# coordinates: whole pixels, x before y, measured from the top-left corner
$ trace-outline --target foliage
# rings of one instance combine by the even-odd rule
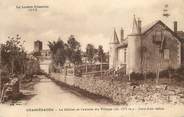
[[[68,40],[67,43],[66,45],[65,43],[66,49],[66,53],[68,54],[66,54],[69,60],[74,64],[78,64],[82,63],[82,59],[80,47],[80,43],[77,41],[73,35],[71,35]]]
[[[62,40],[59,38],[56,43],[55,41],[52,42],[48,42],[48,45],[52,53],[52,58],[53,62],[57,65],[59,65],[63,66],[65,62],[66,59],[65,54],[65,46],[63,40]]]
[[[80,42],[79,43],[73,35],[71,35],[68,39],[66,43],[62,42],[64,41],[59,38],[57,41],[49,42],[48,41],[48,45],[51,51],[52,56],[53,64],[63,66],[66,60],[68,60],[75,65],[81,64],[82,62],[82,54]],[[101,62],[105,62],[106,58],[103,48],[103,46],[99,46],[97,50],[92,44],[88,44],[86,48],[85,57],[86,57],[88,62],[91,63],[92,63],[97,60]]]
[[[177,73],[183,75],[184,77],[184,66],[183,65],[181,66],[177,69],[176,70]]]
[[[98,61],[103,62],[107,61],[106,60],[105,54],[103,48],[102,44],[101,46],[100,44],[98,48],[98,54],[97,52],[98,56]]]
[[[75,64],[79,64],[83,62],[82,61],[81,50],[79,49],[75,51],[74,51],[71,58],[72,58],[72,62]]]
[[[26,52],[24,51],[23,44],[24,42],[22,41],[20,36],[18,35],[16,35],[15,39],[14,37],[10,38],[9,36],[9,40],[4,44],[2,44],[1,49],[2,66],[5,66],[8,70],[9,72],[14,73],[18,73],[22,72],[23,67],[25,58],[26,58]]]
[[[57,65],[63,66],[66,60],[68,59],[71,63],[76,64],[80,64],[82,61],[81,51],[80,48],[80,44],[75,38],[73,35],[71,35],[68,40],[67,43],[64,43],[60,38],[56,41],[50,42],[48,42],[48,45],[50,49],[51,50],[53,63]]]
[[[143,80],[144,78],[143,74],[139,73],[132,72],[130,75],[131,80]]]
[[[181,66],[177,69],[176,68],[176,72],[175,77],[177,77],[179,81],[180,80],[184,80],[184,66],[183,65]]]
[[[33,56],[37,58],[40,56],[41,56],[41,52],[35,52],[34,51]]]
[[[48,45],[53,55],[54,53],[55,55],[57,48],[57,42],[56,41],[50,42],[49,40]]]
[[[149,73],[146,73],[146,78],[149,79],[155,79],[156,77],[156,73],[151,72],[147,72]]]
[[[27,75],[33,76],[31,75],[35,74],[38,74],[40,72],[40,68],[39,61],[36,60],[38,59],[34,60],[36,59],[27,58],[27,60],[26,60],[24,69],[25,71],[23,72]]]
[[[80,44],[75,38],[73,35],[71,35],[68,40],[67,43],[70,49],[71,48],[73,50],[78,50],[80,48]]]
[[[174,76],[175,72],[176,71],[172,68],[168,68],[168,69],[163,70],[160,72],[160,76],[161,78],[164,77],[168,78]]]
[[[87,59],[91,64],[93,62],[96,52],[97,54],[97,49],[95,49],[95,48],[92,44],[88,44],[86,48],[86,55]]]

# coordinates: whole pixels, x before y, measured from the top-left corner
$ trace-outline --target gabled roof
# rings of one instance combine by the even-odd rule
[[[142,33],[144,33],[152,27],[158,22],[159,22],[159,20],[155,20],[157,21],[152,22],[149,24],[142,27]]]
[[[183,40],[174,32],[166,25],[160,20],[157,21],[153,22],[150,24],[143,27],[142,28],[142,35],[146,34],[148,32],[152,29],[158,24],[163,25],[161,26],[165,27],[166,31],[167,30],[181,42]]]

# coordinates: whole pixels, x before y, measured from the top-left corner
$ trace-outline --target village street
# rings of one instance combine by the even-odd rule
[[[161,117],[163,116],[159,114],[159,112],[163,112],[167,114],[168,117],[169,117],[175,114],[181,115],[182,111],[182,109],[176,113],[171,113],[172,111],[167,107],[163,110],[158,111],[158,113],[154,113],[155,114],[150,115],[150,113],[153,113],[152,111],[128,110],[126,110],[127,106],[114,105],[108,101],[108,100],[101,97],[95,96],[91,97],[87,96],[82,93],[63,86],[60,86],[56,84],[51,80],[44,76],[38,76],[41,80],[34,87],[34,91],[33,89],[32,94],[34,94],[31,98],[18,101],[14,106],[5,105],[1,105],[0,108],[0,117],[12,117],[19,116],[34,117],[38,115],[41,116],[48,117],[52,116],[55,117],[59,117],[64,115],[68,117],[85,117],[90,115],[94,116],[103,117],[101,116],[112,117],[124,117],[124,115],[126,115],[133,116],[138,114],[142,117],[148,117],[146,116],[152,117],[159,116],[157,117]],[[33,111],[37,109],[43,109],[54,110],[52,111]],[[118,107],[120,110],[122,107],[126,109],[124,110],[113,111],[110,109],[115,109]],[[87,109],[95,109],[93,108],[98,108],[101,110],[97,111],[93,111]],[[81,109],[83,109],[79,111],[71,110],[77,108]],[[131,109],[138,109],[138,107],[134,107]],[[62,109],[68,109],[63,111]],[[177,108],[179,107],[174,107]]]
[[[99,113],[95,113],[92,111],[87,109],[91,109],[104,107],[109,108],[115,106],[110,102],[106,99],[101,97],[95,96],[97,97],[93,96],[92,97],[72,89],[62,86],[60,86],[53,82],[53,81],[42,75],[39,75],[41,76],[37,76],[41,79],[34,87],[34,90],[29,92],[23,92],[25,96],[26,95],[27,95],[25,99],[22,99],[16,102],[12,106],[8,104],[6,104],[0,105],[0,117],[12,117],[19,116],[34,117],[38,114],[43,115],[41,116],[48,117],[52,116],[54,117],[58,117],[64,114],[64,115],[69,116],[73,115],[75,117],[79,116],[81,117],[81,114],[88,116],[90,112],[90,114],[97,116],[107,115],[110,114],[109,116],[112,116],[112,112],[107,110],[105,111],[104,109],[104,112],[111,112],[109,113],[101,113],[102,111],[97,112]],[[35,110],[38,109],[54,109],[54,111],[29,111],[29,109]],[[81,109],[83,109],[79,111],[71,110],[77,108]],[[62,109],[67,109],[62,111],[61,112]]]
[[[78,92],[68,88],[60,86],[56,84],[51,80],[44,76],[39,76],[40,80],[41,79],[39,83],[34,86],[34,91],[35,96],[34,96],[29,100],[25,102],[25,105],[31,106],[34,105],[59,105],[76,106],[74,105],[83,106],[91,106],[96,105],[94,106],[100,105],[106,106],[104,105],[111,105],[109,101],[108,103],[108,100],[100,97],[93,97],[94,99],[89,98],[85,96]]]

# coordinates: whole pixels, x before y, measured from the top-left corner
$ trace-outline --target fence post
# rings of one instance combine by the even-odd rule
[[[101,57],[101,64],[100,68],[101,72],[101,79],[102,77],[102,73],[103,67],[102,56]]]
[[[66,83],[67,73],[67,65],[65,68],[65,81]]]
[[[2,86],[2,77],[1,73],[2,67],[2,60],[1,53],[2,45],[0,43],[0,94],[1,96]]]
[[[75,76],[75,71],[77,67],[78,66],[74,64],[73,71],[73,76]]]
[[[86,74],[88,70],[87,66],[88,68],[87,62],[86,65]]]

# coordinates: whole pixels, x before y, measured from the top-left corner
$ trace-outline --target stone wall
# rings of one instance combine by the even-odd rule
[[[116,103],[125,104],[140,104],[138,103],[153,104],[157,103],[160,104],[166,104],[170,103],[175,104],[181,103],[184,104],[184,92],[184,88],[182,87],[173,86],[169,86],[164,84],[158,85],[153,85],[155,84],[150,85],[149,83],[139,84],[121,80],[122,81],[115,80],[96,78],[95,78],[91,76],[79,77],[75,77],[69,76],[71,77],[65,77],[60,74],[51,73],[51,77],[53,78],[57,81],[68,84],[68,85],[76,87],[82,89],[91,93],[107,97],[111,99]]]

